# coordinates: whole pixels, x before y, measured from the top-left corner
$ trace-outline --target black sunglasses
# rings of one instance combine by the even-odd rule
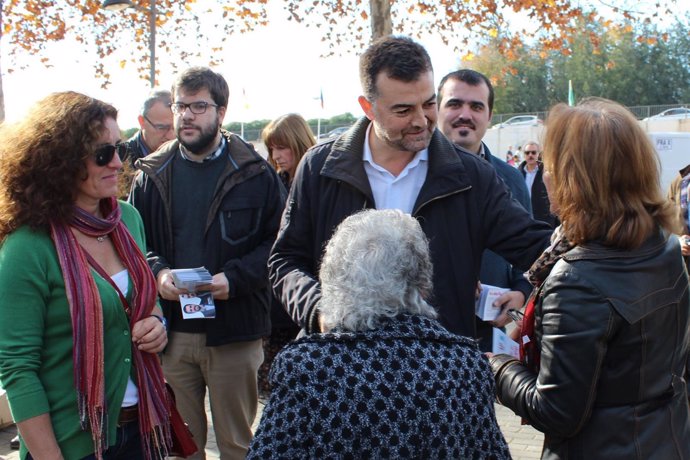
[[[116,152],[117,153],[121,161],[125,159],[127,155],[128,148],[126,144],[122,143],[118,143],[114,145],[108,144],[99,147],[95,150],[94,155],[95,162],[97,166],[102,167],[108,165],[112,160]]]

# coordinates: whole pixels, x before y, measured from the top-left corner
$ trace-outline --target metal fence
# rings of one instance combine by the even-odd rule
[[[252,142],[256,142],[261,140],[261,129],[244,129],[244,132],[242,133],[238,130],[233,132],[238,135],[242,134],[242,137],[246,140]],[[317,133],[317,124],[312,125],[310,122],[310,126],[315,136],[323,135],[327,133],[336,128],[343,127],[347,127],[351,124],[322,124],[320,127],[320,133]]]
[[[633,106],[627,108],[639,119],[643,119],[657,114],[663,111],[671,108],[684,107],[690,108],[690,101],[689,103],[656,105],[646,106]],[[533,115],[544,121],[547,111],[537,111],[535,112],[493,114],[492,121],[493,125],[504,122],[514,116]],[[323,135],[336,128],[344,126],[350,126],[347,124],[321,124],[320,129],[320,133],[317,133],[316,123],[309,123],[315,136]],[[261,130],[253,129],[245,129],[243,137],[249,141],[260,141]],[[236,134],[240,134],[238,131]]]
[[[690,108],[690,102],[687,103],[640,106],[627,107],[639,120],[659,114],[665,110],[673,108],[683,107]],[[543,121],[548,113],[545,111],[538,111],[536,112],[512,113],[498,114],[494,114],[492,118],[492,123],[495,124],[501,123],[515,116],[530,115],[536,116]]]

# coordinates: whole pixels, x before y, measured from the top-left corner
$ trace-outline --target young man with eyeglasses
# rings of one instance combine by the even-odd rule
[[[135,166],[136,160],[144,157],[155,151],[164,143],[175,138],[173,127],[173,122],[172,113],[170,109],[171,99],[171,92],[166,90],[157,89],[150,92],[142,106],[138,121],[140,129],[135,135],[126,141],[127,151],[131,166]]]
[[[229,89],[224,77],[207,68],[196,67],[184,71],[174,82],[172,109],[176,139],[136,163],[142,172],[134,181],[130,199],[142,216],[145,228],[149,263],[156,277],[161,304],[169,324],[169,344],[161,359],[165,376],[176,393],[177,406],[188,425],[201,452],[192,458],[202,458],[207,437],[207,424],[204,399],[208,388],[217,444],[222,459],[244,458],[252,435],[251,428],[258,404],[257,371],[263,360],[262,337],[270,333],[267,259],[278,229],[286,192],[272,167],[247,143],[239,137],[221,129],[228,102]],[[213,275],[212,283],[202,289],[213,293],[217,317],[204,319],[184,319],[179,296],[188,292],[175,286],[169,270],[177,268],[191,268],[205,266]]]
[[[539,160],[541,151],[540,146],[537,142],[531,141],[523,145],[523,154],[525,159],[518,167],[524,178],[530,197],[534,218],[547,223],[554,229],[558,224],[558,219],[550,212],[550,204],[545,186],[543,180],[543,165]]]

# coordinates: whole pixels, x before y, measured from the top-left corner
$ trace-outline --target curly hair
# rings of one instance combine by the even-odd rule
[[[268,151],[268,162],[277,170],[279,169],[272,155],[273,148],[277,146],[288,147],[294,156],[296,167],[307,150],[316,144],[316,140],[311,129],[303,117],[298,114],[292,113],[282,116],[272,121],[266,126],[262,132],[262,140]],[[293,171],[286,171],[292,175]],[[290,176],[290,181],[294,178]]]
[[[51,94],[34,105],[24,119],[15,124],[3,124],[0,128],[0,243],[10,233],[22,225],[27,225],[36,230],[48,228],[50,221],[67,223],[72,216],[79,183],[86,175],[86,161],[93,152],[97,142],[105,128],[104,123],[107,118],[117,119],[117,111],[113,106],[76,92],[61,92]]]
[[[543,154],[545,173],[551,176],[554,187],[552,204],[555,204],[566,236],[572,243],[579,244],[589,241],[598,240],[609,246],[625,249],[637,248],[659,227],[672,232],[676,232],[673,209],[662,194],[659,182],[660,161],[651,142],[632,114],[620,104],[604,99],[589,97],[575,107],[559,104],[551,109],[547,118]]]
[[[403,313],[436,318],[438,313],[424,300],[431,294],[433,269],[427,239],[416,219],[400,210],[389,209],[383,210],[369,209],[352,215],[341,222],[326,247],[320,270],[322,297],[318,307],[323,324],[328,328],[338,327],[351,331],[371,330],[379,326],[384,318],[393,318]]]

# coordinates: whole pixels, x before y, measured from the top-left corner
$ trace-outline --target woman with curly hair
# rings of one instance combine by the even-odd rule
[[[303,117],[294,113],[282,116],[270,122],[262,132],[262,140],[268,151],[268,161],[276,170],[284,186],[289,190],[297,167],[301,159],[309,148],[316,144],[316,140],[309,126]],[[279,303],[277,299],[272,298],[271,319],[272,328],[270,337],[264,338],[264,361],[259,370],[258,374],[260,395],[264,399],[268,397],[270,392],[270,385],[268,379],[268,374],[273,361],[278,352],[299,333],[300,328],[292,320]]]
[[[545,434],[543,459],[690,459],[690,419],[686,383],[689,348],[690,304],[688,277],[677,238],[673,211],[661,194],[659,179],[660,162],[653,146],[633,115],[617,103],[601,99],[589,99],[572,108],[560,103],[551,110],[547,119],[544,147],[544,181],[552,210],[562,221],[554,233],[552,244],[527,273],[535,289],[528,301],[520,333],[521,361],[504,354],[491,357],[499,401]]]
[[[37,103],[22,122],[0,127],[0,330],[0,374],[21,439],[21,457],[44,459],[150,459],[165,456],[170,435],[168,422],[170,405],[156,353],[165,347],[168,338],[156,300],[155,282],[142,252],[145,248],[143,224],[135,208],[116,200],[120,167],[120,135],[115,107],[76,92],[54,93]]]

